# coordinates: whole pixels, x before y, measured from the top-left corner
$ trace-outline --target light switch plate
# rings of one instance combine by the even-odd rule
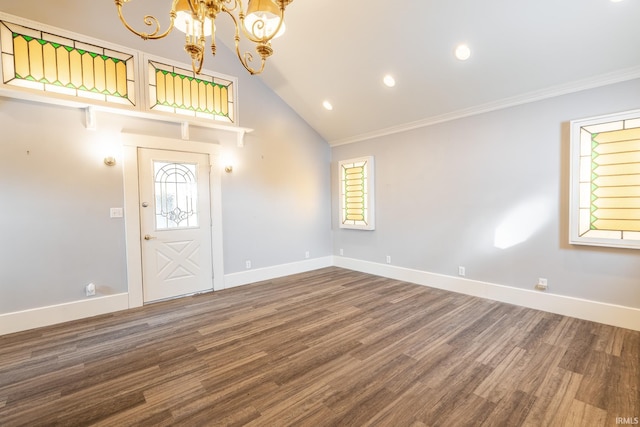
[[[119,207],[120,208],[110,208],[110,217],[113,218],[122,218],[123,216],[123,208]]]

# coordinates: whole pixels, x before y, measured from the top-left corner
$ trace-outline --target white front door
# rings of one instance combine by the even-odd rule
[[[209,177],[210,170],[209,155],[205,154],[138,148],[139,171],[140,211],[143,285],[144,303],[200,292],[213,290]]]

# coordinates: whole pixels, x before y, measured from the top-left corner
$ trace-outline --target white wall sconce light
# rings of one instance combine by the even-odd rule
[[[115,157],[111,156],[108,156],[104,158],[104,164],[108,166],[114,166],[116,165],[116,161]]]

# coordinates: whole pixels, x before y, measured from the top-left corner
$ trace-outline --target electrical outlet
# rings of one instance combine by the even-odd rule
[[[386,262],[387,264],[391,264],[391,257],[392,256],[388,255],[386,257]]]
[[[309,259],[310,257],[310,253],[311,252],[307,251],[305,253],[305,259]]]
[[[466,268],[463,266],[459,266],[458,269],[458,275],[463,277],[466,276]]]
[[[344,256],[344,249],[342,248],[340,248],[339,251],[340,256]]]
[[[543,290],[543,291],[548,289],[548,282],[546,278],[539,278],[537,283],[534,287],[538,290]]]
[[[94,296],[96,293],[96,288],[94,284],[92,283],[90,283],[85,286],[85,292],[86,296]]]
[[[246,260],[245,263],[245,267],[246,269],[250,269],[252,268],[252,264],[250,260]]]

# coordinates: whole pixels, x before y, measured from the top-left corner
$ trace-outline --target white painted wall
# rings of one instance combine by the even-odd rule
[[[334,147],[332,151],[333,251],[336,256],[342,248],[345,257],[382,264],[390,254],[393,265],[415,270],[451,276],[458,276],[458,266],[465,266],[467,279],[532,290],[539,277],[548,278],[550,293],[640,309],[640,250],[577,246],[568,245],[569,157],[569,120],[640,108],[640,80],[634,80],[462,119],[358,143]],[[376,231],[338,229],[337,189],[337,161],[374,154],[376,167]]]

